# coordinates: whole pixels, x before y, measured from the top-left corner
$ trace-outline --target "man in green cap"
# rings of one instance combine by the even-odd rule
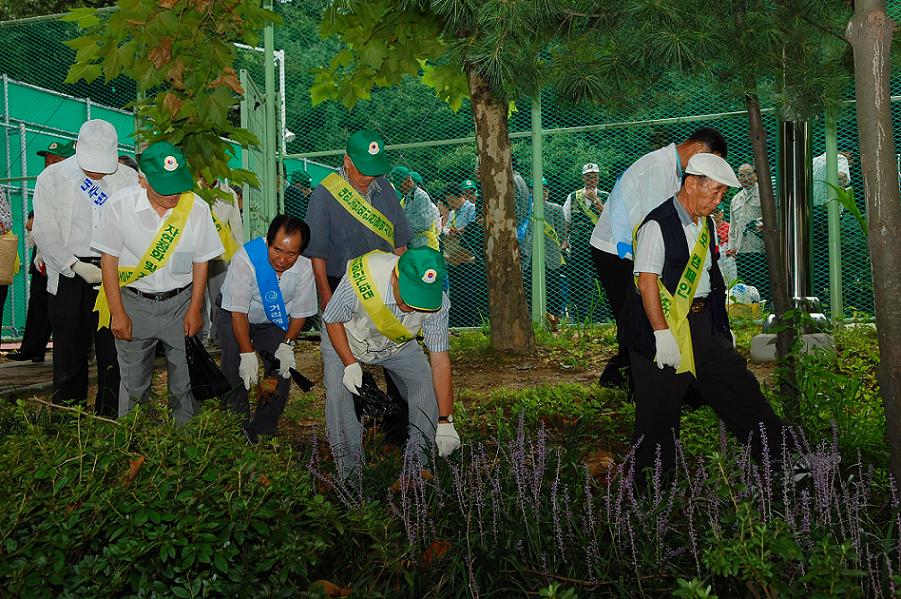
[[[70,142],[52,141],[45,150],[39,150],[36,154],[44,158],[44,168],[62,161],[74,155],[75,153],[74,142]]]
[[[163,141],[150,145],[141,156],[142,185],[121,191],[104,214],[92,245],[101,255],[103,290],[97,304],[101,327],[108,323],[116,341],[122,384],[119,400],[119,417],[126,415],[137,401],[144,402],[149,398],[156,344],[162,342],[168,363],[169,404],[177,424],[184,424],[195,414],[196,404],[191,392],[184,337],[196,335],[204,325],[202,313],[209,261],[223,253],[224,248],[214,225],[208,205],[192,191],[195,183],[184,154],[170,143]]]
[[[408,245],[414,247],[428,246],[435,250],[439,249],[438,235],[440,227],[440,214],[427,192],[418,185],[413,176],[414,172],[404,166],[396,166],[389,173],[388,178],[394,187],[409,222],[413,235]]]
[[[324,309],[345,273],[348,261],[375,249],[402,254],[412,237],[409,223],[397,200],[393,188],[383,175],[388,172],[390,164],[382,137],[375,131],[365,129],[352,134],[348,140],[342,167],[322,180],[312,193],[306,219],[311,231],[311,240],[303,254],[311,260],[320,300],[320,307]]]
[[[295,170],[290,177],[291,185],[285,190],[284,205],[284,212],[288,215],[303,220],[305,219],[312,190],[312,180],[310,174],[305,170]]]
[[[362,364],[383,366],[398,384],[409,407],[409,443],[421,465],[425,465],[433,440],[442,458],[451,454],[461,443],[453,424],[453,390],[449,355],[448,326],[449,298],[441,291],[446,267],[440,253],[428,247],[410,248],[399,257],[389,252],[373,251],[351,261],[347,266],[347,275],[341,282],[322,316],[327,332],[321,342],[326,390],[326,413],[330,444],[341,475],[345,479],[352,476],[362,464],[362,426],[355,413],[352,395],[359,393],[362,383]],[[420,330],[429,353],[428,362],[415,337]]]

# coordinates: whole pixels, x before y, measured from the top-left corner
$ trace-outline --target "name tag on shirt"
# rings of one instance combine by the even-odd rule
[[[91,201],[98,207],[103,205],[107,201],[109,196],[104,192],[102,191],[97,183],[86,177],[80,187],[80,188]]]

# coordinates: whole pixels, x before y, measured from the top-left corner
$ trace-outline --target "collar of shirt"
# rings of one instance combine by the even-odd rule
[[[145,211],[152,212],[157,219],[165,219],[171,213],[171,209],[165,211],[164,215],[160,215],[151,204],[147,193],[145,189],[136,202],[133,210],[135,214]]]
[[[362,192],[352,184],[347,176],[346,171],[343,166],[338,168],[337,174],[343,178],[359,193],[368,201],[371,203],[371,199],[374,194],[381,190],[381,188],[376,178],[371,181],[365,193]]]
[[[687,226],[692,225],[696,227],[700,224],[697,221],[693,220],[677,197],[673,197],[673,201],[675,205],[677,213],[683,226]],[[700,220],[703,222],[703,219]]]

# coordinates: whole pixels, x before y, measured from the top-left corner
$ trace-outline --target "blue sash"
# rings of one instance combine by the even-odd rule
[[[254,268],[262,305],[268,319],[284,331],[288,330],[288,316],[282,294],[278,282],[278,277],[268,258],[268,248],[263,237],[259,237],[245,243],[244,247]]]

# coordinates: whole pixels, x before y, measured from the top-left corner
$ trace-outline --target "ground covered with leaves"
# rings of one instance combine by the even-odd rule
[[[802,358],[797,370],[804,417],[798,437],[805,450],[801,471],[792,455],[782,463],[755,464],[740,445],[723,433],[715,416],[707,407],[683,413],[677,473],[671,480],[653,476],[650,490],[636,493],[628,452],[634,409],[627,391],[600,389],[595,380],[610,352],[611,330],[603,327],[565,327],[556,332],[539,332],[539,352],[527,359],[496,355],[482,332],[464,332],[452,339],[457,427],[465,444],[447,461],[434,455],[426,470],[374,430],[366,439],[367,463],[360,480],[338,481],[324,439],[324,391],[294,392],[277,438],[250,447],[230,416],[210,405],[187,426],[176,430],[159,411],[140,410],[117,424],[23,400],[0,407],[0,556],[0,588],[12,596],[170,596],[541,597],[650,596],[895,596],[901,588],[900,500],[888,478],[883,414],[875,378],[878,356],[874,331],[866,327],[844,329],[836,334],[837,352]],[[298,350],[299,369],[317,382],[322,375],[315,343],[306,342]],[[778,412],[781,400],[773,392],[778,369],[754,367]],[[738,330],[739,346],[747,347],[754,328]],[[161,397],[165,377],[156,382]]]

